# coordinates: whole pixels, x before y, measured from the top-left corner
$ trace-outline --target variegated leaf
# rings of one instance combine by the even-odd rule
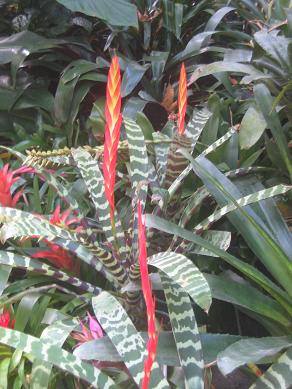
[[[40,261],[24,256],[7,251],[0,251],[0,263],[6,265],[16,268],[20,268],[41,274],[44,274],[51,277],[68,283],[78,288],[91,293],[97,294],[101,291],[100,288],[94,286],[87,282],[79,280],[78,278],[68,275],[60,270],[55,269],[52,267],[42,263]]]
[[[214,151],[223,144],[235,134],[237,130],[235,128],[231,128],[227,133],[217,140],[211,145],[204,150],[200,155],[201,156],[205,156],[209,154]],[[179,175],[172,183],[170,187],[168,189],[170,197],[171,198],[182,184],[183,180],[188,176],[192,169],[191,164],[188,164],[188,165]]]
[[[237,206],[233,203],[226,205],[212,214],[194,228],[195,232],[206,230],[215,222],[219,220],[225,215],[230,212],[236,210],[238,206],[244,207],[245,206],[254,203],[279,195],[287,193],[292,187],[280,184],[267,189],[262,190],[243,197],[236,200]]]
[[[109,204],[105,194],[104,183],[104,178],[99,168],[99,165],[97,161],[91,157],[90,153],[80,148],[72,151],[72,155],[76,164],[84,180],[96,210],[98,219],[108,241],[111,246],[115,246],[115,237],[117,240],[120,254],[124,254],[128,251],[126,246],[124,233],[123,232],[120,219],[115,214],[115,236],[113,233],[112,229]]]
[[[204,239],[220,249],[225,251],[229,248],[231,241],[231,232],[227,231],[219,231],[209,230],[211,231],[206,231],[203,236]],[[202,247],[198,246],[192,247],[193,246],[192,244],[190,249],[187,249],[192,253],[199,255],[203,255],[208,256],[217,257],[219,256],[210,251]]]
[[[292,347],[290,346],[286,352],[279,357],[278,361],[273,364],[249,389],[273,389],[277,388],[286,389],[291,388],[292,366]]]
[[[169,150],[171,139],[166,135],[160,132],[153,132],[152,135],[154,141],[154,145],[156,164],[157,173],[159,178],[159,183],[161,186],[165,179],[167,164],[167,158]]]
[[[79,358],[72,354],[55,345],[49,345],[43,341],[35,337],[11,329],[0,327],[0,343],[16,348],[30,354],[32,357],[54,365],[78,378],[83,380],[98,389],[117,389],[118,387],[110,377],[103,373],[97,368],[79,359]]]
[[[192,117],[189,121],[186,127],[185,132],[185,136],[191,140],[191,153],[195,147],[198,140],[207,122],[211,115],[211,112],[206,108],[200,109],[202,110],[194,109],[193,112]]]
[[[98,320],[109,337],[126,365],[137,385],[140,387],[143,379],[144,360],[147,354],[146,345],[143,339],[137,331],[128,315],[118,300],[107,292],[102,292],[98,298],[93,298],[92,301],[93,309]],[[160,369],[156,361],[154,362],[151,374],[151,388],[170,388]]]
[[[207,312],[211,304],[211,292],[207,281],[197,267],[186,257],[184,255],[169,251],[156,254],[148,258],[148,263],[166,274],[170,279],[181,287],[184,291],[188,293],[193,300],[195,302],[203,309]]]
[[[70,320],[57,321],[44,329],[40,338],[44,342],[49,345],[55,345],[61,347],[66,340],[70,333],[75,329],[79,322],[75,319]],[[53,365],[45,362],[41,360],[35,360],[33,363],[32,368],[30,388],[33,389],[44,389],[48,387],[52,368]]]
[[[183,369],[186,379],[186,387],[190,389],[193,388],[200,389],[204,388],[203,374],[204,370],[204,365],[201,342],[198,329],[189,295],[161,271],[160,275],[165,295],[174,337],[181,365]]]

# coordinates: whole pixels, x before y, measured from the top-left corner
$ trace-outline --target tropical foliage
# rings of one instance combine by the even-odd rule
[[[225,376],[239,368],[246,373],[249,388],[288,388],[291,383],[292,367],[292,284],[291,187],[292,171],[291,139],[291,4],[289,0],[252,2],[247,0],[217,1],[146,1],[39,0],[35,1],[0,1],[0,111],[1,132],[0,199],[0,387],[7,388],[171,388],[216,388],[216,365]]]

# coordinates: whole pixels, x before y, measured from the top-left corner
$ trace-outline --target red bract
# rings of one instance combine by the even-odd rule
[[[114,202],[114,188],[116,176],[116,163],[119,139],[120,139],[120,130],[122,118],[120,111],[121,107],[121,93],[120,89],[121,81],[120,69],[117,56],[115,55],[112,60],[109,71],[106,92],[106,101],[105,110],[106,122],[105,133],[104,150],[103,171],[105,183],[105,193],[111,209],[111,217],[113,221],[115,203]]]
[[[19,199],[23,194],[23,190],[21,189],[12,196],[11,189],[14,183],[20,179],[19,175],[26,173],[30,173],[34,172],[34,169],[27,167],[21,167],[15,170],[11,170],[7,163],[0,171],[0,205],[6,207],[15,207]]]
[[[149,385],[151,370],[153,364],[156,357],[157,344],[158,340],[155,318],[155,301],[152,295],[152,289],[151,284],[149,279],[147,261],[146,241],[145,234],[145,227],[142,218],[140,201],[138,201],[138,226],[139,248],[139,258],[141,279],[142,289],[146,305],[147,313],[148,333],[147,354],[148,352],[147,358],[144,364],[144,376],[142,384],[142,389],[147,389]]]
[[[3,312],[4,313],[0,314],[0,326],[5,328],[9,328],[13,329],[15,324],[15,319],[11,320],[10,312],[4,307]]]
[[[63,269],[68,270],[74,273],[79,273],[80,268],[80,264],[72,254],[57,244],[49,241],[45,239],[45,242],[49,250],[43,250],[33,254],[32,257],[46,259],[50,262],[55,266]],[[77,217],[70,218],[71,214],[71,210],[67,210],[62,213],[60,211],[60,206],[58,205],[50,219],[50,223],[59,226],[63,228],[70,226],[71,224],[81,222]],[[81,227],[77,227],[77,231],[81,229]]]
[[[184,63],[183,62],[181,67],[180,74],[179,85],[178,100],[178,132],[181,137],[184,133],[185,122],[185,118],[187,103],[187,88],[186,71]]]

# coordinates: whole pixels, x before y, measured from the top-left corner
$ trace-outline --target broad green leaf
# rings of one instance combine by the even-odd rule
[[[251,147],[259,140],[267,126],[266,122],[262,113],[258,108],[251,105],[246,112],[242,120],[239,135],[240,148],[244,149],[248,149]]]
[[[291,325],[291,321],[287,315],[286,311],[276,301],[265,295],[238,276],[225,274],[219,276],[208,274],[204,274],[210,286],[212,297],[222,301],[226,301],[244,308],[252,312],[255,312],[279,323],[287,328]]]
[[[235,199],[241,197],[241,193],[235,185],[229,180],[210,162],[203,157],[199,157],[194,160],[190,155],[189,158],[195,172],[203,181],[210,192],[221,206],[226,205],[230,200],[239,208],[227,216],[234,225],[241,233],[247,243],[271,273],[292,297],[292,286],[291,282],[292,270],[292,265],[291,261],[286,255],[281,248],[269,233],[262,220],[255,213],[249,205],[243,209],[239,206]],[[185,155],[188,155],[183,151],[181,152]],[[277,258],[277,262],[275,264],[275,258]]]
[[[202,348],[200,340],[199,333],[189,295],[175,283],[172,283],[172,280],[162,272],[160,272],[161,279],[166,300],[174,337],[181,365],[183,369],[188,387],[202,389],[204,388],[203,373],[204,365],[202,352]]]
[[[33,357],[39,360],[50,363],[59,368],[90,384],[95,388],[108,389],[116,389],[117,386],[112,379],[97,368],[81,360],[72,354],[55,345],[49,345],[37,338],[11,329],[0,327],[0,343],[16,348],[30,354]]]
[[[144,361],[147,355],[146,346],[144,341],[137,331],[128,315],[118,300],[107,292],[102,292],[98,297],[92,299],[93,310],[99,322],[111,340],[126,365],[137,385],[141,385],[143,377]],[[151,374],[151,387],[160,388],[170,388],[160,369],[156,361],[154,362]]]
[[[269,388],[273,389],[276,388],[287,389],[291,387],[292,367],[292,347],[290,346],[288,350],[284,354],[279,357],[278,361],[271,366],[256,382],[256,383],[251,386],[250,389],[264,389]]]
[[[78,324],[77,320],[72,319],[72,320],[57,321],[44,329],[40,338],[44,342],[49,345],[54,345],[62,347],[63,343],[64,343],[71,332],[75,329]],[[52,368],[52,364],[39,360],[35,360],[32,367],[32,371],[31,375],[32,379],[30,385],[31,389],[44,389],[48,387]]]
[[[149,228],[155,228],[159,230],[182,238],[203,247],[217,255],[229,264],[239,270],[249,278],[258,284],[279,301],[284,308],[292,315],[291,305],[291,301],[286,293],[261,272],[254,267],[219,248],[202,238],[174,224],[154,215],[146,214],[145,225]]]
[[[221,370],[223,374],[228,374],[238,367],[248,363],[258,363],[262,359],[268,356],[274,355],[286,348],[292,346],[292,336],[285,336],[281,337],[270,337],[254,338],[244,339],[234,343],[218,354],[217,361],[219,369]],[[277,387],[282,388],[282,385]]]
[[[74,12],[79,12],[89,16],[101,19],[112,25],[121,26],[132,26],[138,28],[137,11],[136,7],[132,4],[125,0],[101,0],[97,1],[91,0],[58,0],[58,2]]]
[[[122,78],[121,91],[121,96],[124,97],[128,96],[131,93],[141,80],[147,70],[149,66],[150,65],[143,65],[145,66],[140,65],[136,62],[127,62],[125,70]]]
[[[175,283],[179,285],[201,308],[207,311],[211,304],[211,295],[208,283],[200,271],[188,258],[181,254],[169,251],[156,254],[148,258],[148,263],[167,275]]]
[[[290,179],[292,180],[292,158],[291,153],[288,147],[288,143],[286,138],[278,115],[276,111],[271,112],[273,101],[272,97],[267,87],[263,84],[259,84],[254,87],[254,92],[256,101],[258,105],[262,112],[268,127],[271,131],[278,148],[278,152],[280,153],[282,159],[285,164],[288,171],[290,175]]]

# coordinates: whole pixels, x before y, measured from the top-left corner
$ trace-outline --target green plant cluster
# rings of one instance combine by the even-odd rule
[[[159,329],[158,349],[151,376],[150,388],[210,388],[216,384],[216,365],[224,376],[238,369],[245,373],[252,388],[290,388],[292,373],[292,238],[291,232],[292,130],[291,102],[292,88],[292,0],[197,0],[57,0],[0,0],[0,240],[0,388],[136,388],[142,386],[143,362],[147,354],[147,331],[145,307],[141,292],[138,252],[137,207],[138,198],[146,216],[148,265],[156,303],[156,318]],[[114,229],[102,176],[105,91],[108,70],[113,52],[118,56],[122,73],[122,128],[118,154],[115,193],[116,205]],[[183,61],[186,67],[188,83],[188,102],[185,136],[178,136],[176,115],[179,71]]]

